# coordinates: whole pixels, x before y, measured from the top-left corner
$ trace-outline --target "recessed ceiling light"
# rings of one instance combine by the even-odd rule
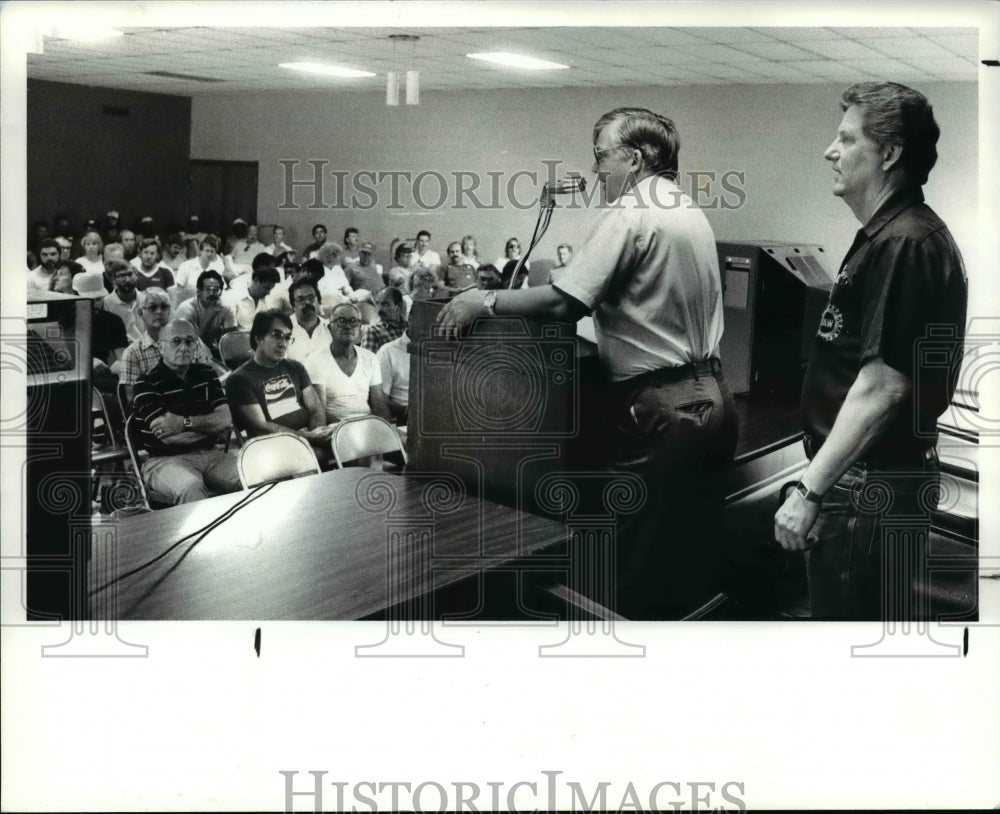
[[[570,66],[562,64],[539,59],[527,56],[506,52],[494,52],[489,53],[465,54],[470,58],[528,70],[547,70],[566,69]]]
[[[80,42],[97,42],[124,36],[124,32],[116,29],[80,26],[71,27],[58,27],[53,30],[53,36],[58,38]]]
[[[297,62],[291,63],[281,63],[278,67],[291,70],[347,78],[370,77],[376,76],[375,73],[328,64]]]

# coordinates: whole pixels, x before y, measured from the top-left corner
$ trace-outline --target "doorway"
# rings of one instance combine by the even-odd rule
[[[199,160],[192,159],[190,163],[190,184],[189,215],[198,215],[202,229],[206,231],[218,230],[222,234],[227,234],[235,218],[243,218],[249,225],[257,222],[257,207],[258,162]]]

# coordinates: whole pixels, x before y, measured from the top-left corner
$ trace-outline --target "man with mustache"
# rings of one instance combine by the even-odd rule
[[[60,259],[61,250],[57,241],[51,238],[47,238],[40,242],[39,251],[39,266],[29,271],[27,281],[29,294],[38,291],[49,291]]]
[[[198,331],[201,339],[210,349],[214,357],[221,361],[218,347],[221,335],[236,328],[235,318],[231,309],[221,306],[221,296],[224,285],[222,275],[212,269],[201,273],[197,280],[196,296],[181,303],[176,312],[177,318],[184,319],[192,323]]]
[[[110,279],[113,286],[112,292],[105,297],[103,304],[104,309],[120,318],[124,324],[127,336],[132,343],[145,334],[145,327],[139,316],[139,301],[136,283],[137,279],[136,271],[128,262],[121,258],[105,260],[105,276]]]
[[[329,347],[332,339],[329,329],[329,321],[319,315],[322,299],[315,282],[311,277],[305,276],[291,283],[288,290],[288,297],[293,309],[291,318],[292,341],[287,353],[287,359],[302,362],[311,352]]]

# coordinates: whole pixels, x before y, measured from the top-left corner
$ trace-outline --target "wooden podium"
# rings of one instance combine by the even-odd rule
[[[476,321],[468,335],[458,340],[441,337],[434,320],[446,301],[415,301],[410,314],[411,356],[410,403],[408,434],[410,469],[420,471],[449,471],[459,476],[471,494],[544,515],[555,515],[550,497],[545,494],[547,475],[587,468],[590,449],[589,413],[581,409],[596,393],[597,358],[592,345],[576,338],[576,324],[511,317],[498,317]]]

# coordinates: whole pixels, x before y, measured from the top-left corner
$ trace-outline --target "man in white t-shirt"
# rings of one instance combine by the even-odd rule
[[[176,302],[180,303],[196,295],[196,282],[201,273],[210,269],[216,271],[225,278],[225,264],[218,254],[218,241],[212,236],[206,236],[199,244],[199,252],[198,256],[185,261],[180,264],[175,275],[176,295]]]
[[[441,259],[439,254],[435,251],[429,248],[429,244],[431,237],[430,231],[422,230],[417,233],[414,251],[413,264],[414,267],[423,267],[431,270],[437,272],[441,264]]]
[[[28,272],[27,283],[28,293],[39,291],[49,291],[60,257],[60,246],[54,239],[48,238],[40,242],[39,253],[39,259],[40,265]]]
[[[315,351],[305,358],[305,367],[324,407],[327,420],[331,423],[352,417],[373,414],[391,421],[382,386],[380,368],[374,353],[357,346],[360,337],[361,313],[354,304],[341,304],[334,309],[330,325],[332,340],[328,348]]]

